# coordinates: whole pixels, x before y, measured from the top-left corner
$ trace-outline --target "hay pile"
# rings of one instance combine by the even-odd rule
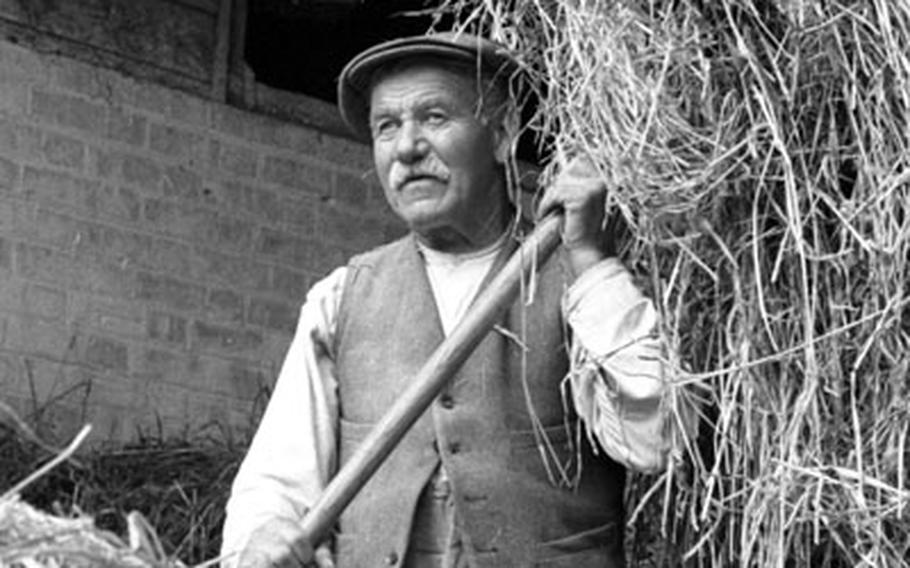
[[[555,155],[585,152],[596,162],[611,190],[607,207],[621,215],[631,232],[623,254],[637,272],[651,276],[654,296],[660,308],[674,378],[690,386],[676,394],[703,399],[701,437],[679,440],[683,466],[639,490],[637,507],[659,520],[661,549],[647,561],[653,564],[708,566],[908,566],[910,555],[910,451],[907,440],[910,423],[910,313],[907,309],[910,263],[910,3],[905,0],[626,0],[513,0],[506,2],[450,0],[446,7],[464,27],[502,41],[519,53],[533,78],[540,101],[533,127]]]
[[[71,456],[88,433],[85,429],[64,451],[42,442],[31,427],[0,402],[0,489],[6,492],[0,494],[0,566],[39,568],[106,566],[131,566],[145,568],[174,568],[188,564],[200,567],[217,563],[225,501],[243,451],[228,439],[202,433],[183,439],[140,438],[134,445],[112,449],[100,446],[82,451],[77,459]]]
[[[15,568],[49,568],[106,567],[167,568],[181,564],[168,562],[166,558],[157,556],[152,549],[138,545],[134,547],[127,545],[112,533],[97,528],[90,517],[67,518],[51,515],[38,510],[23,502],[14,494],[0,499],[0,566]],[[138,543],[152,543],[157,542],[141,535],[154,534],[139,529],[132,538]],[[136,527],[144,527],[142,523],[136,523]]]

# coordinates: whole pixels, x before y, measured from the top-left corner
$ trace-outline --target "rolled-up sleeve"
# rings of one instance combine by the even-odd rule
[[[314,285],[301,309],[295,333],[261,422],[235,478],[227,505],[222,547],[222,566],[230,568],[256,528],[277,517],[299,520],[321,493],[334,471],[338,409],[336,379],[331,350],[338,308],[345,278],[345,268],[339,268],[328,277]]]
[[[571,356],[572,365],[567,378],[575,408],[590,438],[598,443],[610,457],[629,468],[644,472],[654,472],[665,464],[669,446],[664,425],[662,403],[666,389],[660,343],[657,334],[657,313],[651,301],[636,287],[630,274],[617,259],[609,258],[584,272],[567,291],[564,300],[564,315],[572,331]]]

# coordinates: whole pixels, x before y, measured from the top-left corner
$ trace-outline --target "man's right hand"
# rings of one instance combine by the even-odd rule
[[[235,568],[301,568],[315,566],[319,568],[335,568],[330,550],[325,544],[314,550],[303,534],[299,522],[281,518],[272,520],[256,529],[251,536],[237,563]]]

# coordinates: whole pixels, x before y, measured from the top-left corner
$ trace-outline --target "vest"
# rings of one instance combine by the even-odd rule
[[[529,306],[519,299],[504,315],[498,329],[489,333],[437,398],[342,514],[336,541],[336,556],[339,568],[359,568],[400,565],[405,556],[418,499],[441,460],[449,477],[461,532],[472,553],[471,565],[485,567],[622,567],[623,468],[603,455],[594,456],[589,443],[577,435],[572,414],[568,415],[559,384],[569,368],[560,305],[567,281],[563,263],[556,257],[538,271],[536,296]],[[343,464],[444,338],[435,303],[414,236],[410,236],[351,259],[336,328],[335,358],[340,402],[339,461]],[[567,484],[556,471],[569,467]]]

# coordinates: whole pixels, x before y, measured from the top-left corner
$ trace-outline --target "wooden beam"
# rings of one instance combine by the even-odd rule
[[[230,69],[230,50],[232,23],[232,0],[221,0],[216,22],[214,57],[212,69],[211,98],[224,103],[227,99],[228,74]]]

